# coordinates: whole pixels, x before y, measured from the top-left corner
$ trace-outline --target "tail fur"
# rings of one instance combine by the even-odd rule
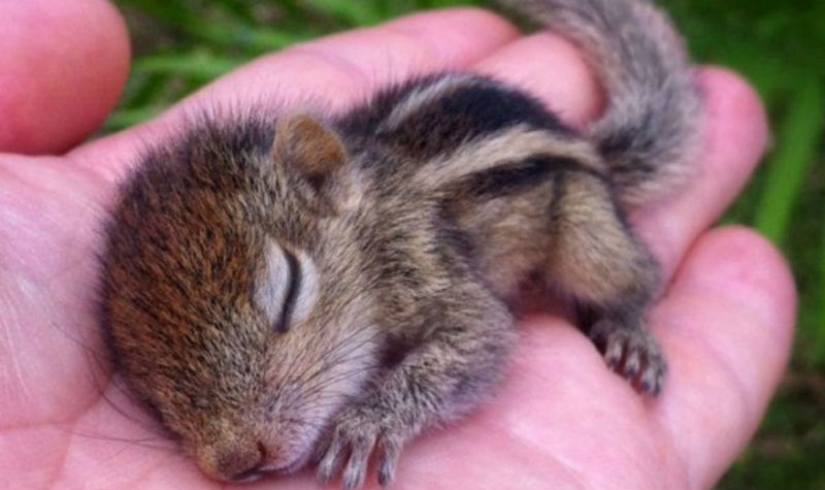
[[[621,203],[630,206],[638,205],[659,194],[688,170],[698,144],[700,97],[692,79],[692,68],[680,39],[665,17],[645,0],[501,0],[504,4],[579,44],[603,84],[607,94],[606,112],[587,130],[608,163]]]

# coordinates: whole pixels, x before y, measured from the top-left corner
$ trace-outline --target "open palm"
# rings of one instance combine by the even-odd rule
[[[183,125],[187,114],[216,107],[277,109],[307,101],[325,101],[332,111],[347,107],[381,84],[413,74],[451,68],[479,70],[532,90],[573,124],[582,125],[600,110],[597,87],[571,45],[546,33],[523,38],[505,21],[477,10],[452,10],[413,16],[378,27],[330,37],[266,57],[229,75],[149,124],[77,147],[61,158],[0,154],[0,488],[215,488],[122,390],[107,361],[95,311],[96,262],[106,210],[116,195],[116,183],[143,148]],[[705,149],[692,182],[672,198],[633,215],[638,228],[661,260],[671,282],[649,319],[667,354],[671,368],[664,393],[656,400],[640,398],[617,376],[609,372],[591,343],[570,324],[553,316],[533,316],[523,321],[522,340],[508,369],[508,380],[490,403],[460,423],[427,434],[408,447],[399,467],[395,488],[435,486],[533,488],[564,487],[709,488],[724,471],[751,436],[778,381],[789,350],[795,298],[792,281],[780,256],[758,236],[742,228],[707,229],[739,190],[762,152],[766,131],[762,109],[750,89],[731,73],[706,67],[698,75],[706,99]],[[99,123],[119,90],[128,56],[121,22],[108,5],[99,1],[71,0],[59,16],[44,8],[45,0],[0,5],[0,32],[13,32],[0,43],[12,43],[14,57],[0,60],[0,105],[7,112],[0,126],[0,150],[41,154],[65,149]],[[9,31],[3,24],[27,15],[65,35],[38,43],[35,28]],[[317,487],[309,471],[294,476],[261,480],[247,488]],[[71,8],[83,3],[82,16]]]

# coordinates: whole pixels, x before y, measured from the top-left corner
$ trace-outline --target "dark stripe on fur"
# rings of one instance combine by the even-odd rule
[[[571,158],[550,156],[537,156],[537,157],[518,162],[504,163],[494,169],[469,176],[460,185],[461,195],[473,199],[491,199],[506,196],[511,196],[532,188],[543,183],[547,179],[563,172],[584,172],[602,178],[603,176],[584,167],[577,161]]]
[[[528,95],[503,86],[487,78],[462,75],[467,83],[460,83],[436,97],[426,100],[418,110],[411,110],[397,127],[391,127],[375,133],[392,114],[398,103],[417,90],[422,90],[452,75],[447,74],[425,78],[387,89],[379,94],[365,107],[350,114],[336,125],[345,134],[353,134],[400,151],[422,164],[427,160],[457,150],[463,143],[487,136],[507,128],[522,124],[529,127],[546,129],[557,134],[572,134],[572,130],[565,126],[555,115],[544,109],[540,102]],[[364,135],[365,129],[372,132]]]

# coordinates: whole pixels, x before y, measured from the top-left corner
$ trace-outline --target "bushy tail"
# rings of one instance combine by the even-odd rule
[[[680,39],[665,17],[648,2],[641,0],[501,0],[504,4],[574,41],[584,50],[589,62],[601,80],[607,93],[606,112],[588,130],[609,165],[621,201],[629,206],[640,204],[662,190],[677,177],[686,173],[698,145],[700,98],[692,79],[692,69]]]

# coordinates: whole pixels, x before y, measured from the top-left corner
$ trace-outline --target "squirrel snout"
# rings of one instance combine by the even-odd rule
[[[220,447],[212,447],[208,454],[200,455],[199,462],[203,471],[215,480],[231,482],[244,482],[257,480],[266,473],[265,466],[267,459],[267,453],[266,446],[261,442],[250,441],[245,443],[239,441]]]

